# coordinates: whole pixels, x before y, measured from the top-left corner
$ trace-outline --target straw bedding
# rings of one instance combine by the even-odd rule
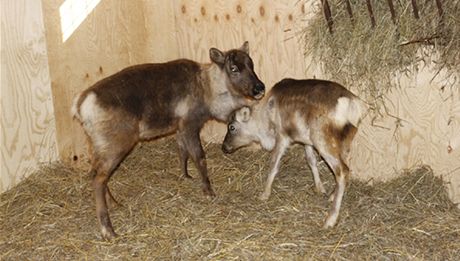
[[[309,168],[305,162],[302,147],[295,147],[284,157],[281,171],[274,183],[272,196],[266,203],[256,199],[262,190],[268,169],[269,153],[245,149],[228,156],[222,153],[218,145],[212,144],[206,146],[210,178],[218,196],[212,200],[201,193],[199,176],[192,163],[189,167],[194,180],[181,178],[174,139],[168,138],[158,141],[142,144],[122,163],[109,184],[115,197],[123,205],[109,209],[115,229],[120,236],[112,242],[103,241],[99,234],[89,176],[85,171],[76,170],[60,164],[45,166],[15,187],[0,195],[0,260],[7,260],[176,260],[264,260],[297,259],[320,260],[324,259],[349,260],[375,259],[382,260],[456,260],[460,255],[460,212],[449,200],[440,179],[433,176],[429,168],[423,167],[403,173],[400,178],[387,183],[377,183],[372,186],[353,179],[347,189],[338,226],[327,231],[321,227],[330,205],[324,196],[316,194]],[[319,166],[328,192],[333,190],[333,177],[323,162]]]
[[[337,81],[349,87],[363,99],[369,103],[375,115],[386,115],[386,94],[392,90],[404,88],[400,81],[403,76],[410,76],[415,74],[428,66],[433,71],[434,75],[431,82],[435,79],[445,82],[444,88],[459,91],[460,67],[460,1],[442,1],[442,16],[435,1],[414,1],[404,0],[396,1],[328,0],[331,9],[332,33],[329,33],[321,3],[322,1],[315,1],[317,8],[314,16],[309,20],[303,31],[305,41],[304,52],[313,59],[312,66],[319,67],[328,79]],[[415,18],[413,12],[413,3],[417,3],[419,16]],[[393,21],[388,2],[393,2],[395,15]],[[371,4],[375,25],[371,23],[368,4]],[[352,11],[351,19],[346,7],[348,1]]]

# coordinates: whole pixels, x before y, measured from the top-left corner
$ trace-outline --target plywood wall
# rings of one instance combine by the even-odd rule
[[[448,81],[452,80],[445,74],[436,72],[428,67],[423,67],[420,71],[409,76],[401,76],[399,80],[402,88],[396,89],[387,95],[386,100],[388,115],[372,122],[370,117],[366,118],[359,131],[352,148],[351,164],[354,176],[366,180],[387,180],[401,174],[401,170],[423,165],[429,165],[433,170],[435,175],[442,176],[448,189],[450,196],[456,203],[460,203],[460,90],[457,85],[452,86]]]
[[[255,64],[255,71],[269,88],[280,79],[286,77],[305,77],[305,60],[303,54],[301,42],[301,30],[306,11],[302,2],[289,0],[277,1],[227,1],[223,0],[213,1],[197,1],[175,0],[174,5],[175,22],[179,49],[179,56],[188,58],[203,62],[209,62],[209,47],[216,47],[224,50],[240,47],[244,41],[249,41],[250,52]],[[204,140],[221,142],[226,127],[221,124],[211,123],[201,132]]]
[[[88,15],[73,34],[67,40],[63,42],[59,9],[65,0],[47,0],[43,2],[49,58],[49,64],[52,81],[51,85],[53,92],[56,113],[57,137],[61,159],[66,162],[74,161],[80,163],[86,161],[88,149],[85,136],[81,127],[70,115],[70,109],[74,95],[87,88],[99,80],[112,74],[130,65],[149,61],[151,57],[161,60],[170,59],[171,55],[164,54],[158,55],[152,51],[149,56],[147,49],[151,49],[150,43],[161,37],[155,30],[147,31],[146,24],[153,23],[152,28],[158,28],[157,22],[169,22],[159,20],[155,13],[144,12],[143,1],[102,0]],[[171,38],[164,37],[170,42]]]
[[[58,159],[55,132],[55,120],[52,101],[45,34],[42,14],[41,1],[1,1],[1,85],[0,106],[1,132],[0,193],[17,183],[26,176],[36,170],[40,163],[47,163]]]

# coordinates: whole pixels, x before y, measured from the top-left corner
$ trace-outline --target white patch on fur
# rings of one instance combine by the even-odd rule
[[[299,134],[299,137],[295,137],[297,142],[301,142],[305,144],[312,145],[312,140],[311,142],[310,136],[311,131],[305,120],[305,119],[301,114],[300,112],[296,111],[294,115],[294,120],[296,128]]]
[[[213,100],[210,107],[211,114],[218,119],[224,121],[226,121],[230,113],[235,109],[239,107],[239,104],[235,102],[234,98],[233,97],[228,90],[225,92],[217,94],[215,98]]]
[[[182,100],[177,104],[177,105],[175,109],[175,114],[176,116],[181,118],[187,114],[190,108],[189,101],[189,100],[190,99],[186,98]]]
[[[107,120],[107,114],[105,110],[98,104],[96,94],[90,92],[84,99],[80,106],[80,119],[83,124],[85,130],[91,138],[95,148],[103,149],[108,143],[103,135],[100,135],[98,131],[98,123],[102,122]]]
[[[101,115],[100,115],[103,110],[97,103],[97,98],[95,94],[91,92],[84,98],[84,99],[80,106],[80,116],[83,122],[84,123],[91,122],[93,123],[99,119]]]
[[[228,81],[226,73],[216,64],[212,64],[206,71],[209,77],[209,85],[211,93],[211,97],[208,97],[208,101],[210,110],[212,115],[219,120],[223,121],[227,121],[229,114],[236,109],[245,105],[243,98],[239,103],[237,97],[236,99],[227,87],[228,83],[226,82]]]
[[[332,116],[335,123],[338,127],[342,127],[346,124],[348,123],[348,110],[350,102],[350,99],[346,97],[341,97],[337,100],[337,104],[334,111],[333,116]]]
[[[358,99],[353,99],[350,104],[349,109],[349,115],[348,119],[350,123],[356,127],[358,127],[359,124],[366,110],[366,104],[362,101]]]
[[[269,130],[267,131],[259,132],[259,136],[260,144],[265,150],[270,151],[275,147],[276,141],[275,134],[273,130]]]
[[[257,136],[259,140],[260,144],[264,149],[269,151],[273,150],[276,144],[276,134],[277,136],[276,129],[279,128],[276,123],[273,122],[273,118],[274,118],[277,111],[274,106],[270,107],[263,103],[260,103],[252,108],[252,118],[249,120],[255,122],[253,128],[253,133],[257,133]]]
[[[339,127],[343,127],[345,124],[350,123],[354,126],[357,127],[363,115],[365,110],[364,103],[358,99],[350,99],[346,97],[341,97],[337,100],[337,104],[334,111],[331,115],[335,123]]]

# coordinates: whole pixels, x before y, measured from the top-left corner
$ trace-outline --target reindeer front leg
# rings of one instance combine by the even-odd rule
[[[205,194],[209,196],[216,196],[211,186],[207,173],[207,165],[204,151],[202,147],[200,138],[199,133],[200,129],[199,127],[193,128],[194,124],[185,124],[182,126],[187,126],[187,128],[181,129],[178,132],[177,138],[179,143],[183,146],[183,151],[181,156],[180,154],[182,168],[184,172],[184,176],[188,176],[186,169],[186,158],[182,157],[184,156],[186,150],[187,155],[192,159],[201,176],[202,182],[202,189]]]
[[[271,194],[271,190],[272,184],[276,175],[278,174],[279,170],[280,161],[290,143],[288,139],[288,138],[277,137],[277,141],[274,150],[272,153],[271,160],[271,170],[269,175],[267,179],[264,191],[259,198],[259,199],[264,200],[268,200]]]

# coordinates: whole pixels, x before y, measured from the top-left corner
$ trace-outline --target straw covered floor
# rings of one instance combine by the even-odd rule
[[[45,166],[15,187],[0,195],[0,260],[238,260],[321,260],[325,259],[346,260],[456,260],[460,255],[460,211],[450,202],[439,178],[435,178],[429,168],[425,167],[403,173],[400,178],[387,183],[367,184],[352,178],[347,189],[338,226],[328,230],[321,229],[330,204],[325,197],[315,192],[311,175],[300,146],[292,148],[283,160],[281,171],[274,183],[272,196],[266,203],[259,200],[269,167],[269,153],[246,148],[231,155],[224,155],[217,144],[206,145],[209,174],[217,198],[205,198],[200,188],[200,179],[192,163],[188,165],[194,180],[182,178],[179,168],[176,142],[171,137],[162,140],[140,144],[119,167],[109,184],[115,197],[122,205],[110,209],[111,218],[119,237],[111,243],[101,239],[97,222],[90,178],[86,171],[76,170],[60,164]],[[327,191],[331,192],[334,185],[332,175],[322,161],[320,167]]]

